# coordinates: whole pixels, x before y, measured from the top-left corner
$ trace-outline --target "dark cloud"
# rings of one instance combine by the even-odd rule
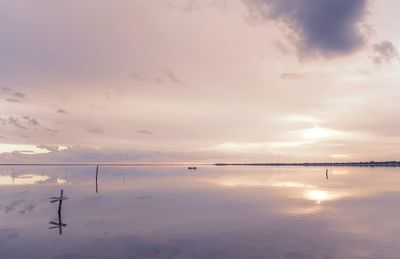
[[[15,91],[11,88],[7,87],[1,87],[0,90],[0,94],[4,97],[6,101],[14,103],[18,103],[23,101],[26,100],[26,94],[21,92]]]
[[[331,56],[348,54],[360,48],[366,41],[365,37],[360,31],[359,26],[365,16],[367,7],[368,0],[243,0],[250,6],[251,10],[261,15],[262,19],[277,21],[281,22],[288,26],[294,34],[297,47],[301,56],[305,56],[318,54],[324,56]]]
[[[137,81],[148,82],[152,83],[161,84],[165,82],[169,82],[174,84],[178,84],[178,85],[182,84],[182,81],[172,69],[168,67],[165,67],[163,72],[158,75],[153,75],[153,76],[140,73],[138,71],[132,70],[128,71],[131,78],[137,80]]]
[[[155,133],[149,130],[144,129],[140,129],[135,131],[137,132],[135,133],[146,135],[152,135]]]
[[[21,117],[25,120],[26,120],[27,124],[30,126],[36,127],[40,127],[41,126],[37,119],[36,118],[32,118],[29,116],[25,116]]]
[[[52,134],[56,134],[60,132],[61,131],[56,129],[45,127],[42,128],[47,132]]]
[[[42,125],[39,121],[38,119],[28,116],[24,115],[26,116],[9,116],[8,118],[2,117],[0,117],[0,124],[4,125],[5,126],[12,126],[19,129],[27,131],[30,130],[40,130],[40,131],[49,133],[54,134],[59,133],[59,130],[51,128],[46,125]],[[29,136],[21,135],[21,137],[26,138],[30,138]]]
[[[129,73],[130,77],[139,81],[148,81],[148,78],[145,76],[136,71],[131,70],[130,72],[129,70]]]
[[[7,87],[1,87],[0,90],[2,92],[7,92],[7,93],[11,91],[11,88]]]
[[[102,129],[98,127],[88,127],[90,128],[86,128],[87,132],[94,134],[100,134],[104,133],[103,129]]]
[[[165,68],[165,71],[168,79],[172,82],[176,84],[182,84],[182,80],[177,76],[173,70],[169,68]]]
[[[0,122],[4,125],[11,125],[17,128],[25,130],[26,130],[30,129],[24,125],[20,122],[20,119],[12,116],[11,116],[5,119],[0,117]]]
[[[6,98],[5,100],[9,102],[15,103],[19,103],[20,101],[20,100],[13,98]]]
[[[19,92],[14,92],[13,95],[16,99],[17,98],[22,99],[26,97],[27,96],[23,93]]]
[[[381,42],[373,45],[373,47],[374,55],[371,57],[374,64],[381,65],[379,64],[389,63],[394,60],[399,60],[399,53],[397,49],[392,42],[388,41],[383,41]]]
[[[62,114],[67,114],[69,113],[65,110],[60,108],[61,109],[59,109],[55,112]]]

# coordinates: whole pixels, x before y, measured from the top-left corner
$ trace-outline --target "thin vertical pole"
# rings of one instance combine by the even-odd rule
[[[97,164],[96,170],[96,174],[95,178],[96,184],[96,193],[98,193],[98,171],[99,167]]]

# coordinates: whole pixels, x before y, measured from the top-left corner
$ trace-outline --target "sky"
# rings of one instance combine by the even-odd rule
[[[397,160],[400,153],[400,66],[399,1],[393,0],[120,0],[56,1],[2,0],[0,7],[0,162],[268,162]]]

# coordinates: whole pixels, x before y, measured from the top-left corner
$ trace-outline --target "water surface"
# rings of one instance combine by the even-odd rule
[[[327,176],[324,168],[296,167],[200,167],[195,171],[189,171],[184,167],[100,167],[96,186],[94,167],[0,167],[0,258],[208,258],[285,258],[289,259],[312,258],[344,259],[349,258],[400,258],[400,170],[395,168],[330,168]],[[63,201],[60,219],[57,212],[59,203],[50,204],[49,197],[58,196],[62,188],[68,199]]]

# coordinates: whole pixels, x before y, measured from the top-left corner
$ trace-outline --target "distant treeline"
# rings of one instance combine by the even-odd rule
[[[316,162],[308,163],[310,162],[304,163],[217,163],[214,165],[219,166],[294,166],[323,167],[342,166],[346,166],[369,167],[400,167],[400,161],[384,161],[382,162],[370,161],[368,162]]]

